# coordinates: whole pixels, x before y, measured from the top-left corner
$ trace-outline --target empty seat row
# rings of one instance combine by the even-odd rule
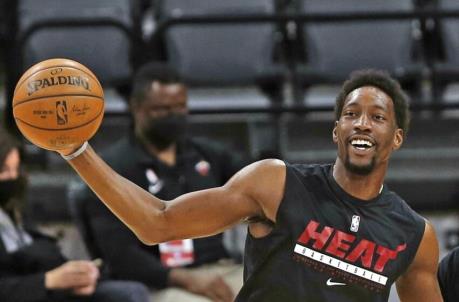
[[[269,0],[235,1],[197,0],[154,0],[154,15],[156,28],[150,41],[142,40],[140,1],[120,0],[105,1],[19,0],[16,9],[16,34],[9,53],[8,84],[9,100],[15,81],[26,68],[39,61],[53,57],[67,57],[81,62],[93,70],[106,87],[116,87],[122,94],[127,92],[133,73],[140,64],[152,59],[165,59],[181,72],[190,85],[190,104],[192,110],[223,110],[227,108],[251,109],[277,107],[285,101],[284,89],[287,82],[294,85],[293,102],[310,105],[305,98],[307,90],[315,85],[341,82],[353,70],[363,68],[383,68],[407,84],[416,100],[421,99],[420,86],[426,78],[440,88],[448,81],[459,79],[459,18],[439,19],[436,24],[442,36],[445,52],[444,58],[425,58],[418,19],[359,20],[340,22],[302,22],[300,18],[288,17],[311,14],[338,14],[384,12],[413,12],[417,7],[413,0],[303,0],[289,1]],[[448,10],[459,9],[459,3],[454,0],[438,0],[438,8]],[[108,110],[126,110],[125,106],[110,105],[108,101]],[[434,89],[436,98],[440,98],[439,89]],[[317,105],[330,105],[318,99]],[[154,56],[161,51],[162,47],[163,56]],[[280,6],[284,11],[279,14]]]

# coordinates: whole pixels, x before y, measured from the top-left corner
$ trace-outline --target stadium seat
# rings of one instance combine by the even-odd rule
[[[270,16],[276,14],[276,0],[254,0],[250,1],[240,0],[228,1],[218,0],[163,0],[154,2],[158,28],[155,38],[164,42],[165,59],[180,72],[188,84],[189,108],[191,112],[223,112],[236,109],[246,110],[250,109],[259,110],[269,109],[282,103],[282,89],[286,69],[277,56],[279,29],[275,22],[250,23],[218,23],[204,20],[210,18],[216,19],[231,16]],[[242,118],[247,122],[249,131],[235,135],[243,138],[248,137],[253,144],[252,153],[256,158],[262,153],[278,153],[272,150],[277,148],[277,115],[246,115]],[[203,20],[200,24],[180,23],[164,27],[165,21],[186,17],[197,17]],[[220,115],[220,121],[234,122],[234,116]],[[212,123],[208,128],[223,126],[228,124]],[[241,120],[240,116],[235,118]]]
[[[62,57],[76,60],[90,68],[97,76],[105,87],[117,87],[129,84],[134,67],[132,55],[140,48],[140,24],[137,20],[138,16],[137,1],[123,0],[71,0],[19,0],[18,5],[18,13],[17,20],[18,26],[16,52],[18,57],[16,78],[26,69],[37,62],[54,57]],[[107,108],[110,112],[113,103],[113,110],[124,110],[123,105],[118,102],[111,102],[107,99]]]
[[[165,44],[167,60],[183,75],[192,88],[189,92],[189,104],[191,109],[246,107],[269,107],[278,92],[274,90],[269,96],[265,94],[257,87],[260,82],[267,84],[261,86],[272,88],[282,80],[282,69],[275,63],[276,27],[275,23],[219,24],[210,22],[203,24],[179,24],[167,27],[162,34]],[[159,24],[171,18],[184,17],[212,17],[257,14],[271,15],[275,13],[275,0],[244,1],[246,0],[232,1],[198,0],[193,1],[183,0],[162,0],[157,2],[156,8]]]
[[[443,57],[433,63],[433,99],[438,103],[454,103],[459,104],[459,31],[459,16],[455,18],[449,18],[438,21],[441,38],[444,43],[440,46],[443,51]],[[455,0],[439,0],[437,4],[439,9],[444,11],[455,10],[459,10],[459,2]]]
[[[322,84],[341,83],[353,70],[372,68],[385,70],[403,82],[407,88],[408,83],[416,85],[423,73],[423,64],[417,62],[414,58],[416,48],[413,39],[412,20],[380,20],[376,21],[358,21],[315,23],[306,23],[298,27],[300,31],[299,35],[305,59],[305,63],[298,66],[296,73],[299,85],[299,99],[304,101],[309,106],[333,105],[334,98],[322,97],[313,97],[307,94],[302,95],[302,89]],[[297,4],[299,11],[306,14],[310,13],[332,13],[330,14],[373,12],[411,12],[414,8],[412,0],[374,0],[370,1],[350,0],[299,0]],[[418,86],[414,85],[413,92],[416,96]],[[336,95],[336,91],[332,91],[331,95]],[[323,94],[323,90],[319,91]]]

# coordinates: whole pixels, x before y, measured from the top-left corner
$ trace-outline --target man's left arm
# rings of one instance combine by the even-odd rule
[[[426,222],[424,234],[418,250],[414,259],[408,269],[396,282],[397,291],[400,299],[403,302],[420,302],[424,301],[429,302],[439,302],[443,301],[437,279],[437,273],[439,253],[438,243],[435,234],[434,230],[430,223]]]

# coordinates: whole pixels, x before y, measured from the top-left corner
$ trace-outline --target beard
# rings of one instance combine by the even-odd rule
[[[375,166],[375,159],[374,157],[372,158],[370,163],[365,165],[359,165],[353,164],[350,160],[349,156],[346,156],[346,158],[344,164],[345,168],[350,172],[358,175],[365,176],[370,174],[373,170]]]

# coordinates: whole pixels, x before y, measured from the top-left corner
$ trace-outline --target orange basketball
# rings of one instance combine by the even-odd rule
[[[22,134],[31,142],[40,147],[50,150],[59,150],[78,147],[93,136],[99,127],[103,118],[104,106],[104,99],[103,90],[97,78],[88,68],[73,60],[59,58],[46,60],[38,63],[27,70],[19,80],[14,91],[13,104],[13,114],[17,125]]]

